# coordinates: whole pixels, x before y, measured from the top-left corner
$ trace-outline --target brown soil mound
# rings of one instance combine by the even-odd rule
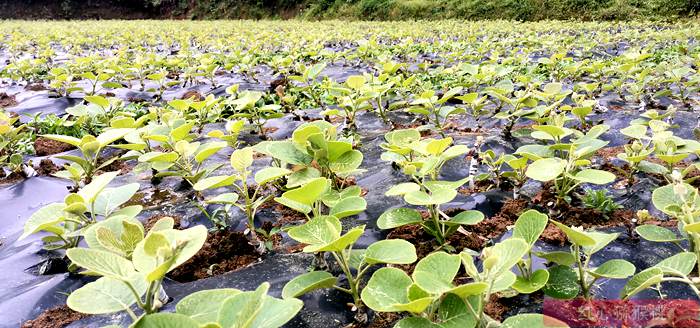
[[[11,107],[17,105],[17,103],[15,95],[8,95],[7,93],[3,92],[1,93],[0,94],[0,107],[3,108]]]
[[[49,176],[58,171],[62,169],[51,160],[49,159],[42,159],[36,171],[40,176]]]
[[[249,243],[247,238],[242,232],[225,230],[220,230],[209,234],[207,240],[198,253],[173,271],[169,273],[169,277],[179,282],[189,282],[233,271],[247,266],[258,261],[260,257],[256,250],[256,248]]]
[[[89,316],[87,314],[83,314],[72,310],[66,305],[62,305],[45,311],[41,315],[35,319],[24,322],[21,326],[23,328],[63,328],[74,322]]]
[[[76,148],[69,144],[57,141],[42,137],[37,137],[34,142],[34,146],[35,152],[37,156],[46,156],[60,153]]]

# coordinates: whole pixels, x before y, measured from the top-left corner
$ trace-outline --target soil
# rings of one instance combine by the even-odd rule
[[[37,156],[46,156],[61,153],[70,150],[75,149],[75,146],[69,144],[54,140],[42,137],[37,137],[34,142],[34,146],[35,152]]]
[[[129,165],[126,161],[120,160],[115,160],[105,167],[99,170],[98,174],[102,172],[110,172],[119,171],[119,175],[123,175],[129,172],[133,169],[133,165]]]
[[[255,247],[249,243],[248,239],[241,231],[219,230],[209,234],[203,247],[191,258],[173,271],[169,273],[169,277],[174,280],[180,282],[189,282],[233,271],[247,266],[258,261],[261,257],[257,252]]]
[[[146,233],[147,232],[150,231],[153,227],[160,219],[165,217],[169,217],[174,219],[174,229],[181,229],[181,219],[180,217],[168,215],[159,214],[153,216],[148,219],[144,225],[144,229]]]
[[[503,321],[503,315],[508,311],[509,307],[503,303],[504,299],[499,297],[496,295],[491,295],[490,300],[486,305],[484,309],[484,313],[488,315],[492,318],[498,321]]]
[[[204,97],[198,91],[194,90],[190,90],[190,91],[185,92],[180,99],[186,100],[191,98],[195,101],[200,101],[204,100]]]
[[[548,213],[550,218],[569,226],[583,227],[585,229],[607,227],[615,227],[624,226],[631,228],[633,223],[632,221],[636,216],[634,211],[622,209],[618,209],[607,215],[602,214],[598,209],[573,206],[565,202],[556,208],[550,205],[555,203],[555,197],[553,193],[546,188],[533,198],[534,207],[544,213]],[[567,241],[566,235],[554,225],[550,223],[544,231],[540,239],[546,242],[559,245],[564,245]]]
[[[39,166],[35,169],[38,175],[43,176],[49,176],[61,170],[62,169],[51,160],[49,159],[42,159],[39,164]]]
[[[0,171],[0,175],[4,176],[0,177],[0,185],[11,184],[12,184],[16,183],[25,179],[25,178],[26,177],[21,174],[16,172],[12,172],[8,175],[4,175],[5,174],[4,173]]]
[[[21,328],[63,328],[76,321],[87,317],[89,316],[72,310],[66,305],[61,305],[44,311],[40,316],[35,319],[24,322],[21,326]]]
[[[0,108],[3,108],[12,107],[18,104],[16,100],[16,99],[15,95],[8,95],[7,93],[3,92],[1,93],[0,94]]]
[[[279,213],[281,216],[277,222],[279,224],[283,226],[288,225],[291,223],[297,223],[301,221],[304,222],[306,221],[306,217],[301,213],[297,211],[291,209],[285,206],[280,204],[276,204],[275,209],[276,213]]]
[[[613,147],[607,147],[599,149],[596,153],[596,155],[606,160],[607,161],[617,158],[617,155],[625,152],[625,150],[624,146],[617,146]]]
[[[354,323],[343,328],[386,328],[393,327],[396,322],[403,317],[397,313],[389,312],[374,312],[374,314],[371,318],[368,323],[360,324],[362,323]]]
[[[31,83],[33,84],[28,84],[25,88],[25,90],[32,91],[42,91],[47,90],[47,88],[44,84],[40,83]]]

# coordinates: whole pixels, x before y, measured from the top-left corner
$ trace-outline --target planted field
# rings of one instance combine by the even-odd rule
[[[439,22],[105,21],[57,22],[4,21],[0,23],[0,177],[0,238],[0,325],[10,327],[393,327],[558,327],[623,326],[611,317],[580,316],[581,311],[601,313],[644,311],[640,299],[661,307],[652,322],[670,326],[698,323],[700,232],[700,141],[700,47],[699,23]],[[625,321],[626,326],[651,325],[651,318]]]

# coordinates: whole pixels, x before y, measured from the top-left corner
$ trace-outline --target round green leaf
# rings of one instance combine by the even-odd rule
[[[579,295],[580,288],[578,281],[577,273],[571,267],[558,265],[551,268],[549,268],[549,278],[542,291],[548,296],[559,299],[572,299]]]
[[[296,277],[290,281],[283,287],[282,296],[285,299],[296,297],[307,293],[313,290],[332,287],[337,283],[337,278],[330,273],[325,271],[312,271]]]
[[[543,158],[535,161],[529,165],[526,171],[526,176],[538,181],[547,182],[555,179],[564,172],[565,164],[561,159],[555,158]]]
[[[609,172],[601,170],[589,169],[585,169],[575,174],[574,178],[579,181],[587,183],[602,185],[610,183],[615,181],[615,175]]]
[[[620,259],[614,259],[606,262],[601,265],[590,272],[591,276],[602,278],[619,279],[623,279],[633,275],[636,269],[634,265],[627,261]]]
[[[522,294],[529,294],[534,292],[544,287],[547,282],[549,278],[549,272],[543,268],[532,273],[530,280],[524,277],[518,276],[515,283],[511,287]]]
[[[395,208],[386,211],[378,218],[377,222],[377,226],[381,229],[390,229],[410,224],[414,224],[422,222],[422,218],[419,212],[413,209],[407,208]]]
[[[365,252],[365,261],[369,264],[377,264],[381,263],[396,264],[409,264],[415,262],[417,258],[415,246],[409,242],[401,239],[389,239],[376,242],[370,245]]]
[[[676,242],[681,240],[674,232],[669,229],[662,227],[654,225],[642,225],[635,228],[635,231],[643,238],[650,241],[657,242]]]

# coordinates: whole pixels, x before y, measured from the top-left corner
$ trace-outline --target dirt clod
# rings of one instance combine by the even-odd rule
[[[37,137],[34,142],[34,146],[35,152],[37,156],[46,156],[61,153],[70,150],[75,149],[75,146],[69,144],[54,140],[42,137]]]
[[[198,253],[170,273],[169,277],[179,282],[189,282],[233,271],[247,266],[258,261],[260,257],[254,246],[250,244],[247,238],[242,232],[226,230],[219,230],[209,234],[205,243]]]
[[[88,315],[74,311],[66,305],[62,305],[50,309],[43,312],[40,316],[35,319],[24,322],[21,326],[21,328],[63,328],[74,322],[87,317]]]
[[[18,104],[16,100],[16,99],[15,95],[9,95],[5,92],[1,92],[0,95],[0,106],[1,108],[5,108],[15,106]]]

